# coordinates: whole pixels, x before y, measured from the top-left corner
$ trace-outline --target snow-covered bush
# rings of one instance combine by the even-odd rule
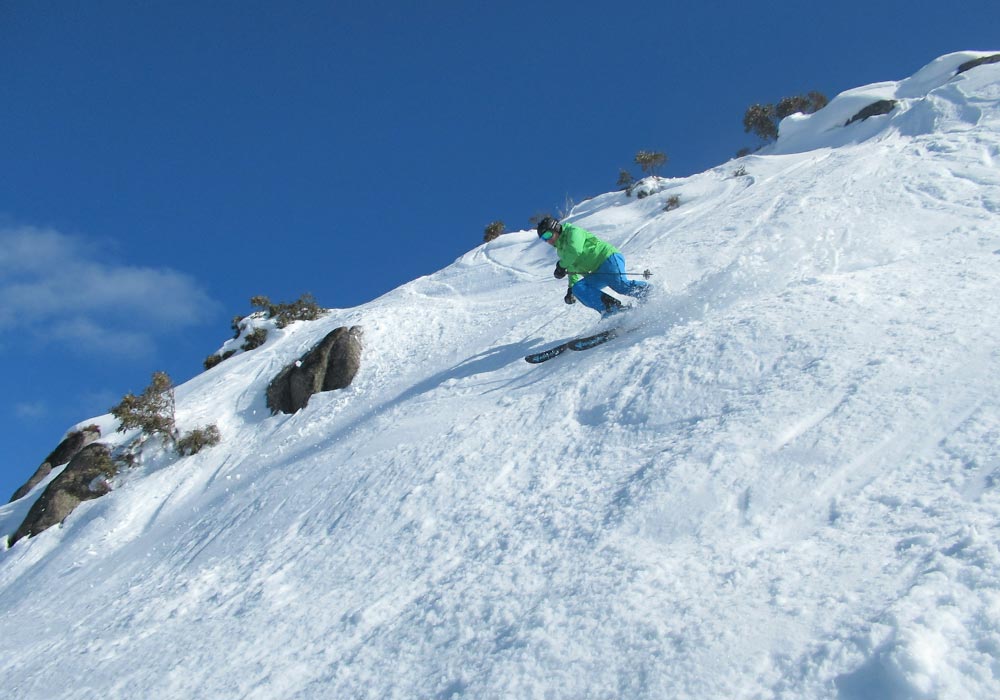
[[[311,294],[305,292],[296,301],[274,303],[266,296],[260,295],[250,298],[250,304],[260,310],[245,316],[234,316],[230,324],[234,332],[233,341],[226,343],[227,349],[209,355],[203,362],[204,369],[209,370],[237,353],[234,342],[243,337],[243,342],[238,348],[244,351],[250,351],[263,345],[267,341],[269,321],[274,321],[273,326],[279,329],[283,328],[295,321],[317,319],[324,313],[324,309],[318,305]]]
[[[212,424],[203,428],[192,430],[177,440],[176,447],[177,452],[183,456],[188,456],[196,454],[206,447],[210,447],[218,444],[221,440],[221,435],[216,425]]]
[[[269,298],[263,295],[252,297],[250,301],[251,305],[264,311],[266,318],[275,320],[277,328],[283,328],[295,321],[304,320],[314,320],[320,317],[324,311],[316,302],[313,296],[309,292],[300,296],[298,300],[291,302],[272,303]]]
[[[165,372],[153,372],[151,384],[138,396],[130,392],[125,395],[120,403],[109,410],[120,421],[117,432],[125,432],[132,429],[139,429],[147,435],[162,435],[172,440],[176,430],[174,411],[175,407],[173,383]]]
[[[758,136],[762,141],[769,142],[778,139],[778,126],[781,120],[795,113],[812,114],[826,106],[828,99],[821,93],[814,90],[805,95],[790,96],[782,98],[777,104],[752,104],[746,111],[743,118],[744,131]]]
[[[635,183],[635,178],[626,169],[620,169],[619,175],[616,186],[625,191],[627,196],[631,197],[633,188]]]
[[[119,404],[112,408],[111,412],[120,422],[117,432],[139,429],[142,433],[116,456],[120,464],[130,466],[137,462],[144,445],[149,438],[159,436],[181,456],[193,455],[205,447],[218,444],[222,438],[216,425],[210,425],[186,433],[183,437],[179,437],[175,419],[174,384],[167,373],[158,371],[153,374],[151,384],[138,396],[128,392]]]
[[[203,363],[205,370],[209,370],[236,354],[236,350],[228,350],[220,354],[214,353],[206,358]]]
[[[505,225],[503,221],[499,220],[492,222],[484,228],[483,242],[489,242],[497,238],[505,232]]]
[[[658,169],[664,165],[668,159],[664,153],[651,151],[639,151],[636,155],[634,159],[635,164],[639,165],[643,172],[655,176]]]
[[[257,348],[261,346],[266,342],[268,335],[267,329],[262,327],[256,327],[245,336],[244,341],[241,347],[244,351],[249,351]]]

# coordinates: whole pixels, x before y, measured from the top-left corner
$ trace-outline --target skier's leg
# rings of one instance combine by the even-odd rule
[[[597,271],[605,278],[605,284],[616,292],[641,299],[648,291],[648,283],[644,280],[630,280],[625,273],[625,261],[621,254],[616,253],[608,257]]]
[[[592,275],[581,278],[571,289],[574,296],[582,303],[586,306],[602,313],[606,310],[601,296],[602,292],[601,290],[604,285],[601,276],[597,275]]]

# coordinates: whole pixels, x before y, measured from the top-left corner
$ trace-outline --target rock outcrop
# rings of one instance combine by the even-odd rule
[[[67,463],[86,446],[100,438],[100,429],[96,426],[89,426],[81,430],[71,432],[42,463],[28,481],[15,491],[10,500],[12,502],[21,498],[27,494],[51,473],[52,469]]]
[[[862,109],[844,124],[847,126],[858,121],[862,121],[871,117],[890,113],[896,107],[897,101],[885,99],[877,101]]]
[[[267,390],[267,404],[272,413],[294,413],[307,405],[310,398],[314,393],[345,388],[351,384],[361,364],[362,338],[362,328],[358,326],[339,328],[333,331],[298,360],[281,371],[270,383]]]
[[[109,447],[99,442],[85,447],[76,454],[66,467],[46,488],[40,497],[29,510],[25,520],[10,539],[10,546],[23,537],[33,536],[63,521],[81,502],[102,496],[111,490],[106,481],[115,475],[116,468],[111,456]]]
[[[1000,62],[1000,54],[995,54],[986,56],[963,63],[957,70],[956,75],[967,71],[978,66],[996,63]]]

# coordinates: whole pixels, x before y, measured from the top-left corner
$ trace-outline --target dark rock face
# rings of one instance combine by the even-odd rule
[[[81,449],[100,438],[100,430],[95,425],[70,433],[43,462],[29,480],[15,491],[9,502],[17,500],[28,494],[34,487],[48,476],[52,469],[70,461]]]
[[[59,476],[51,482],[29,511],[24,521],[9,541],[10,546],[23,537],[30,537],[62,522],[81,502],[102,496],[110,490],[105,481],[116,473],[116,468],[107,446],[99,443],[86,446],[77,453]]]
[[[283,369],[270,383],[267,390],[267,405],[273,413],[281,412],[291,414],[306,406],[312,394],[319,392],[346,388],[352,381],[361,365],[362,329],[358,326],[342,327],[334,330],[296,362]]]
[[[862,121],[870,117],[887,114],[893,110],[897,104],[895,100],[880,100],[866,107],[853,116],[845,125],[846,126],[858,121]]]
[[[993,54],[993,55],[971,60],[962,64],[956,71],[956,75],[981,65],[991,64],[1000,62],[1000,54]]]

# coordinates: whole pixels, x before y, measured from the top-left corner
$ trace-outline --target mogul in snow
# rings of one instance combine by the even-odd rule
[[[537,233],[540,239],[552,245],[556,250],[559,258],[553,274],[558,279],[568,278],[568,290],[563,300],[568,304],[574,303],[577,298],[586,306],[600,312],[604,318],[622,310],[622,303],[602,290],[607,287],[618,293],[642,300],[649,291],[649,284],[644,280],[629,280],[626,274],[624,257],[615,247],[586,230],[571,223],[561,223],[551,217],[545,217],[537,224]]]

